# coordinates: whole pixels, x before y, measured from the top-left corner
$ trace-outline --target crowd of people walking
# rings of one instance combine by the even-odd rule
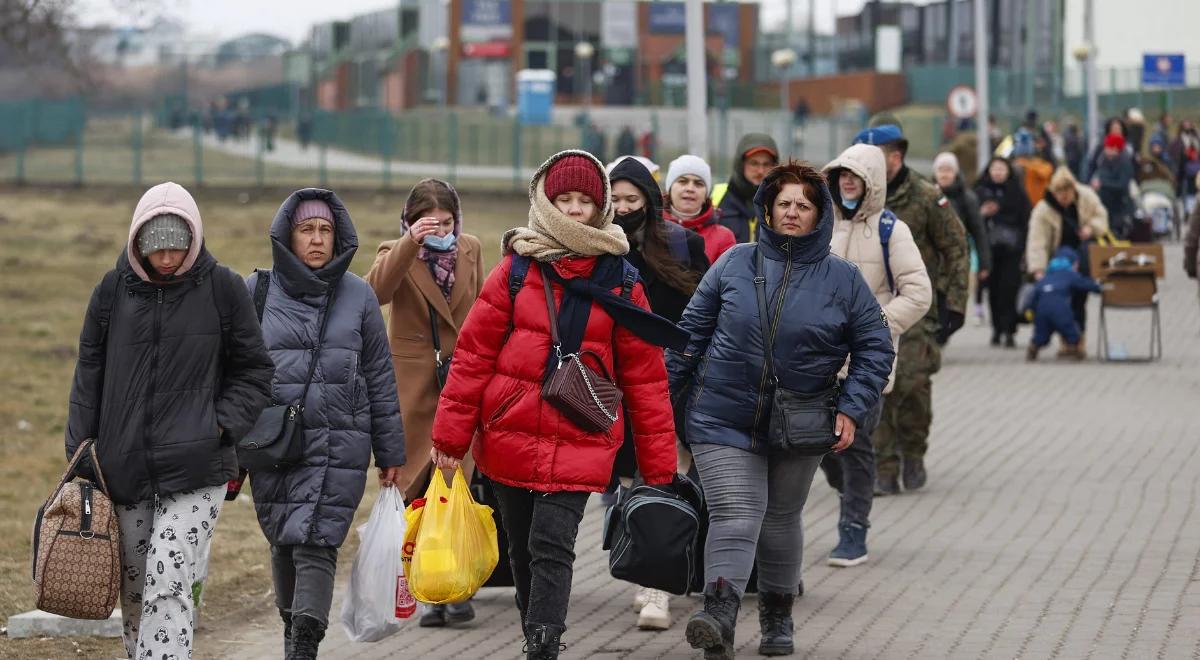
[[[1116,229],[1128,235],[1138,220],[1127,186],[1144,171],[1168,174],[1173,189],[1194,208],[1200,137],[1187,122],[1173,140],[1160,128],[1143,158],[1124,121],[1111,121],[1102,148],[1061,165],[1066,146],[1045,127],[1023,126],[975,177],[950,152],[938,154],[930,180],[907,165],[908,141],[898,120],[884,113],[823,169],[783,159],[771,136],[750,133],[740,140],[729,180],[715,185],[710,164],[690,153],[671,161],[664,172],[643,156],[623,156],[606,166],[589,152],[568,150],[548,158],[528,184],[528,220],[502,235],[503,259],[487,274],[479,239],[465,231],[470,215],[451,184],[432,178],[416,183],[400,213],[398,237],[382,242],[364,278],[349,271],[360,244],[348,209],[332,191],[307,187],[287,196],[266,231],[273,267],[240,278],[207,252],[199,209],[187,191],[173,182],[154,186],[139,201],[118,263],[95,288],[84,321],[66,431],[66,454],[95,437],[98,463],[79,468],[86,479],[101,469],[111,485],[122,535],[122,596],[125,648],[130,658],[187,656],[194,650],[192,585],[202,573],[224,498],[247,476],[269,556],[286,658],[315,658],[328,626],[338,558],[374,463],[380,484],[417,499],[440,470],[460,469],[486,477],[496,498],[515,588],[516,613],[529,658],[555,658],[564,647],[577,533],[589,496],[639,484],[668,485],[690,473],[705,493],[708,529],[701,562],[703,605],[688,617],[682,635],[707,658],[733,658],[737,615],[744,595],[756,591],[762,655],[788,655],[796,651],[791,608],[802,593],[803,509],[818,467],[841,496],[837,545],[828,552],[829,565],[848,568],[866,562],[873,498],[920,490],[927,483],[933,387],[943,348],[968,317],[971,287],[989,298],[992,345],[1015,348],[1022,304],[1035,312],[1029,359],[1060,333],[1065,356],[1083,357],[1089,245]],[[569,361],[613,383],[624,396],[608,424],[587,426],[545,396],[542,383]],[[290,460],[239,469],[240,443],[282,405],[296,424]],[[672,622],[670,594],[641,586],[634,597],[639,629],[669,630]],[[468,601],[425,607],[422,627],[466,624],[476,616]],[[1194,278],[1200,222],[1193,220],[1186,267]],[[1026,283],[1038,283],[1029,301],[1017,300]]]

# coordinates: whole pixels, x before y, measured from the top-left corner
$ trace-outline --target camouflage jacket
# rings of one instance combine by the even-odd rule
[[[944,296],[949,309],[965,314],[968,301],[968,284],[970,271],[969,250],[963,223],[959,221],[950,203],[931,182],[909,169],[907,179],[892,191],[890,186],[885,206],[908,225],[923,259],[932,284],[938,295]],[[927,314],[927,318],[937,319],[938,306],[935,302]]]

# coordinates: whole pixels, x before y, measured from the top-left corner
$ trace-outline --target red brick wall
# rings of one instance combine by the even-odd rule
[[[814,114],[827,114],[834,110],[837,100],[856,99],[862,102],[870,113],[904,104],[907,99],[906,81],[904,74],[881,74],[873,72],[857,72],[825,77],[790,81],[789,95],[793,104],[803,96]],[[776,96],[779,92],[779,83],[763,83],[762,90]]]

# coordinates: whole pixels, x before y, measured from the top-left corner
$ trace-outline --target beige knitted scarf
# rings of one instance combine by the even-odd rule
[[[550,262],[569,256],[598,256],[604,254],[623,256],[629,252],[629,243],[624,231],[613,222],[614,209],[608,200],[596,200],[604,202],[599,216],[590,223],[582,223],[572,219],[557,209],[544,193],[544,173],[557,158],[552,158],[539,171],[531,188],[529,213],[527,226],[514,228],[503,234],[502,243],[505,253],[513,252],[540,262]]]

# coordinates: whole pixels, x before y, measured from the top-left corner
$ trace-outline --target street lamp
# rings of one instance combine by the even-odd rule
[[[1081,65],[1083,71],[1086,101],[1085,122],[1085,134],[1089,151],[1098,143],[1098,103],[1096,87],[1097,83],[1094,62],[1095,64],[1096,51],[1091,42],[1090,35],[1086,35],[1087,42],[1073,49],[1073,56]],[[1085,23],[1085,30],[1090,29],[1090,3],[1085,8],[1089,14]]]
[[[790,120],[790,110],[788,76],[789,71],[797,60],[797,54],[792,48],[781,48],[771,53],[771,64],[779,70],[780,82],[780,100],[782,117],[783,137],[781,143],[788,147],[787,152],[790,156],[793,150]]]
[[[591,61],[595,53],[595,48],[590,42],[584,41],[580,41],[575,44],[574,51],[578,65],[582,67],[582,76],[584,83],[584,102],[585,114],[590,114],[590,108],[592,97],[592,86]]]
[[[442,36],[436,38],[431,44],[436,63],[436,74],[438,81],[438,97],[439,106],[443,107],[447,104],[448,88],[448,69],[447,54],[450,44],[449,38]]]

